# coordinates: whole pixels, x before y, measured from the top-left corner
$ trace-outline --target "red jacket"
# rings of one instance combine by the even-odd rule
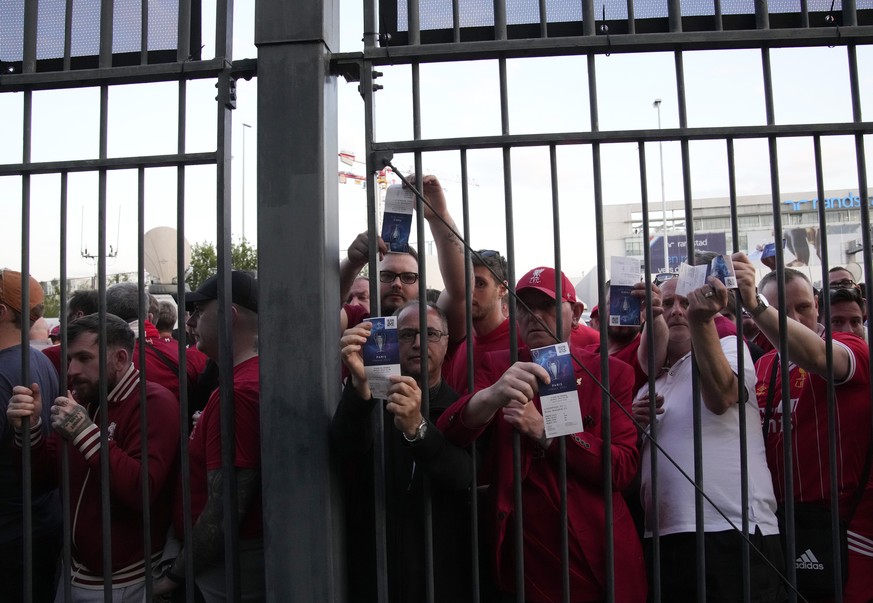
[[[593,375],[576,366],[577,385],[585,431],[566,438],[568,520],[570,535],[570,601],[601,601],[605,596],[605,507],[603,501],[603,457],[601,389],[593,379],[600,379],[600,357],[589,351],[573,346],[572,353]],[[521,472],[526,505],[523,509],[525,560],[525,599],[536,603],[561,601],[560,530],[551,529],[559,522],[560,495],[558,487],[559,447],[555,441],[545,452],[545,459],[537,445],[528,438],[521,437]],[[636,475],[639,461],[636,429],[627,414],[631,408],[633,372],[625,363],[609,358],[609,391],[615,399],[610,404],[612,471],[612,494],[616,602],[629,603],[646,601],[647,585],[642,549],[633,522],[621,493]],[[437,425],[449,440],[463,447],[490,431],[490,440],[480,480],[490,484],[489,499],[495,552],[494,567],[498,587],[504,591],[514,591],[512,516],[514,512],[512,439],[515,431],[498,412],[490,423],[476,430],[463,425],[460,416],[472,395],[460,399],[442,415]],[[489,353],[476,377],[476,391],[495,383],[510,366],[509,351]],[[530,361],[530,351],[525,348],[519,350],[519,361]],[[540,411],[540,400],[537,396],[533,402]]]
[[[115,587],[142,582],[144,573],[142,482],[141,478],[140,373],[132,365],[109,395],[109,445],[112,563]],[[96,404],[86,406],[94,423],[70,445],[70,483],[71,493],[74,585],[93,587],[102,583],[102,530],[100,422],[102,417]],[[146,381],[146,403],[148,411],[148,459],[152,556],[161,554],[169,525],[173,486],[177,475],[180,433],[177,402],[165,387]],[[46,439],[35,425],[30,434],[35,483],[59,483],[61,471],[61,436],[54,432]],[[21,436],[17,433],[14,442],[20,455]]]

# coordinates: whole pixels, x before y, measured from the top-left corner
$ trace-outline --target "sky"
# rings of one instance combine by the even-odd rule
[[[508,66],[510,132],[514,134],[589,130],[588,75],[585,56],[510,60]],[[671,53],[615,54],[595,58],[600,130],[658,128],[658,114],[651,102],[660,97],[662,128],[679,127],[674,58]],[[423,138],[500,134],[498,62],[494,61],[421,65],[422,131]],[[687,52],[684,61],[689,126],[765,124],[760,50]],[[850,121],[852,117],[845,47],[771,50],[777,122],[781,124]],[[109,156],[173,153],[176,148],[177,83],[116,86],[110,90]],[[511,160],[516,273],[555,262],[548,148],[519,148],[511,150]],[[33,161],[92,158],[98,150],[99,89],[34,92]],[[561,250],[565,272],[580,277],[596,265],[592,155],[589,147],[558,147]],[[256,174],[257,80],[238,82],[238,105],[233,117],[233,239],[242,238],[243,196],[245,200],[245,236],[257,245]],[[483,150],[468,152],[472,248],[507,249],[502,151]],[[59,176],[32,177],[31,272],[41,281],[59,275]],[[89,276],[96,272],[96,261],[82,256],[96,254],[97,173],[70,175],[68,222],[69,276]],[[116,255],[108,260],[109,273],[136,270],[136,171],[115,172],[108,173],[107,238]],[[411,68],[386,66],[376,98],[377,141],[396,141],[412,139]],[[187,169],[185,230],[189,242],[215,241],[215,169],[204,165]],[[602,145],[604,203],[638,202],[641,197],[637,144]],[[188,152],[214,151],[216,112],[213,80],[188,82],[186,144]],[[691,143],[691,177],[693,198],[727,197],[728,187],[724,142]],[[811,138],[779,142],[780,184],[783,194],[816,190]],[[176,169],[147,171],[145,229],[176,225]],[[770,185],[766,140],[736,141],[737,182],[739,195],[768,193]],[[338,80],[339,149],[364,155],[363,106],[356,84]],[[857,191],[853,138],[824,138],[825,189]],[[7,241],[0,251],[0,265],[20,267],[20,180],[0,177],[0,197],[7,210]],[[341,250],[366,226],[366,193],[351,181],[338,185]],[[437,174],[445,188],[450,211],[461,226],[460,158],[456,151],[424,154],[424,172]],[[253,2],[235,3],[234,59],[255,58]],[[340,52],[361,50],[362,1],[341,0]],[[0,141],[22,140],[22,94],[0,94]],[[663,143],[666,199],[682,199],[682,175],[679,143]],[[858,48],[863,116],[869,120],[873,107],[873,48]],[[660,201],[658,144],[646,146],[649,200],[655,210]],[[214,1],[204,1],[203,57],[214,57]],[[0,146],[0,164],[21,160],[21,144],[4,144]],[[873,181],[873,137],[867,137],[868,179]],[[398,155],[393,162],[402,170],[411,170],[413,155]],[[361,165],[338,168],[361,172]]]

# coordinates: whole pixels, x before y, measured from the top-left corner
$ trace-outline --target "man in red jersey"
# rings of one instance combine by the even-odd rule
[[[231,275],[232,305],[228,310],[232,313],[233,395],[235,430],[235,469],[238,508],[240,584],[243,601],[262,600],[265,596],[263,557],[263,535],[260,485],[259,360],[257,347],[258,327],[258,282],[246,271],[233,271]],[[192,528],[191,541],[194,564],[192,571],[197,586],[207,603],[225,601],[231,597],[225,590],[224,533],[220,412],[220,389],[215,389],[192,432],[189,441]],[[205,281],[197,291],[186,295],[186,307],[191,313],[187,324],[192,327],[198,350],[217,362],[220,356],[219,335],[221,324],[218,312],[218,278],[214,276]],[[166,573],[155,582],[154,592],[157,596],[176,589],[185,579],[185,553],[181,550]],[[176,494],[174,525],[177,536],[182,537],[184,526],[181,483]]]
[[[833,333],[833,373],[828,372],[824,329],[817,321],[818,309],[812,286],[803,273],[785,268],[785,283],[779,283],[776,271],[767,274],[755,289],[756,269],[743,253],[732,256],[741,295],[757,325],[777,349],[763,356],[757,363],[757,397],[764,416],[770,398],[772,407],[767,428],[766,449],[777,501],[792,495],[795,501],[829,507],[831,494],[828,453],[828,381],[833,380],[836,392],[836,440],[840,515],[851,520],[848,526],[848,580],[844,589],[844,601],[850,603],[866,603],[873,599],[873,582],[869,579],[873,570],[873,484],[868,470],[864,484],[865,462],[871,451],[871,429],[869,347],[864,340],[850,333]],[[790,360],[789,373],[793,493],[786,493],[783,448],[785,444],[782,428],[784,406],[782,399],[781,374],[783,367],[777,356],[779,341],[779,313],[775,308],[780,287],[784,287],[787,321],[786,336]],[[774,391],[770,392],[771,374],[776,370]],[[861,497],[855,509],[855,494],[860,491]]]
[[[572,283],[561,274],[561,297],[557,295],[555,269],[542,267],[530,271],[519,280],[516,290],[521,301],[518,322],[524,346],[518,352],[519,361],[511,365],[509,350],[488,354],[476,376],[475,393],[463,397],[443,413],[437,425],[449,440],[463,447],[481,437],[488,438],[481,483],[489,485],[486,502],[490,519],[492,563],[496,588],[507,601],[517,593],[514,565],[515,519],[523,514],[524,600],[533,603],[549,603],[563,600],[561,563],[560,494],[558,486],[559,446],[546,436],[538,384],[551,381],[546,370],[531,360],[531,349],[568,341],[573,320],[582,314]],[[573,347],[575,377],[584,430],[566,438],[567,493],[569,536],[570,601],[593,601],[606,599],[606,528],[614,530],[614,565],[622,578],[616,582],[615,600],[624,603],[643,602],[646,597],[646,580],[641,546],[631,517],[620,491],[634,479],[639,461],[636,430],[628,415],[631,405],[632,370],[624,363],[610,358],[608,388],[613,398],[609,412],[613,521],[607,525],[603,497],[603,422],[600,386],[600,358],[589,351]],[[522,509],[514,503],[513,434],[521,434]],[[561,302],[561,330],[557,333],[557,299]]]
[[[510,345],[509,339],[510,327],[509,319],[504,315],[503,310],[507,294],[506,279],[507,262],[499,252],[491,250],[481,250],[472,256],[474,279],[474,286],[472,292],[471,314],[474,333],[472,337],[473,353],[473,373],[479,368],[486,354],[493,351],[509,349]],[[452,353],[444,368],[444,378],[455,391],[463,393],[468,391],[468,369],[467,362],[469,336]]]

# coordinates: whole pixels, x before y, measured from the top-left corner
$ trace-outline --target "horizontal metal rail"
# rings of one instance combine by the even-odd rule
[[[171,167],[214,164],[217,160],[216,152],[193,153],[95,159],[44,162],[9,164],[0,164],[0,176],[10,176],[30,174],[48,174],[62,172],[87,172],[101,169],[112,170]]]
[[[244,59],[228,63],[223,57],[202,61],[188,61],[160,64],[111,67],[75,70],[31,73],[6,73],[0,70],[0,92],[14,92],[28,90],[48,90],[90,87],[102,85],[149,83],[182,80],[218,78],[230,63],[231,76],[235,78],[249,79],[255,76],[257,71],[257,59]]]
[[[655,130],[611,130],[580,132],[544,133],[513,135],[499,135],[455,138],[376,142],[371,145],[375,152],[389,151],[403,153],[472,149],[545,146],[553,144],[560,145],[626,143],[642,142],[741,139],[765,139],[770,136],[789,138],[819,136],[833,136],[863,134],[873,134],[873,122],[839,122],[827,124],[802,124],[684,128]]]
[[[500,57],[521,58],[613,53],[641,53],[683,50],[717,50],[830,46],[873,43],[873,25],[844,27],[775,29],[761,30],[679,32],[582,36],[480,41],[457,44],[450,43],[374,48],[359,52],[334,54],[332,61],[335,72],[343,72],[341,65],[365,60],[374,66],[419,63],[477,60]]]

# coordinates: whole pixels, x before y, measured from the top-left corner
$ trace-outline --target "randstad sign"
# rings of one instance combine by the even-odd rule
[[[856,194],[849,191],[845,197],[839,197],[825,198],[824,203],[825,209],[829,210],[836,209],[858,209],[861,205],[861,198]],[[790,211],[802,211],[817,210],[819,201],[817,197],[812,199],[794,200],[783,201],[783,204],[789,206]],[[873,195],[868,200],[868,206],[873,207]]]

